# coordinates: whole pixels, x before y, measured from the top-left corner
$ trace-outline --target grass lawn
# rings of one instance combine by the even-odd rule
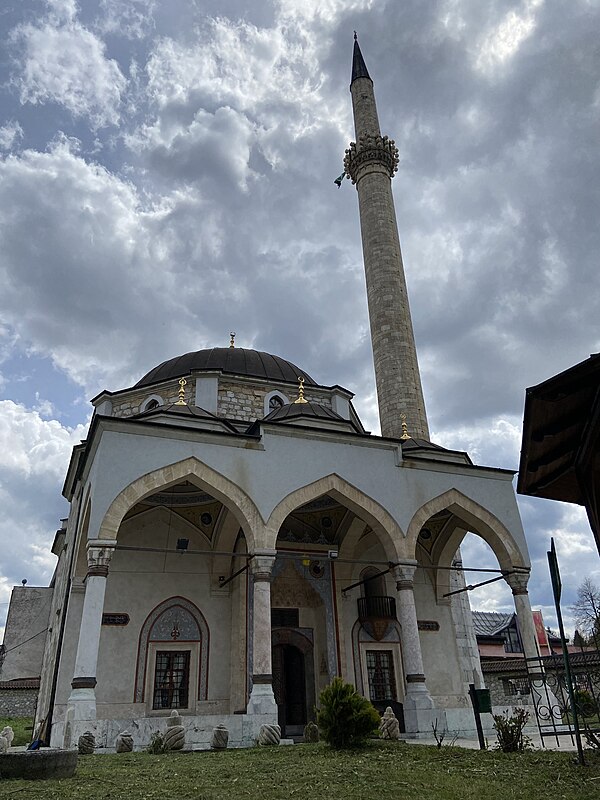
[[[588,753],[588,767],[577,767],[573,753],[535,752],[508,755],[492,751],[481,752],[452,747],[438,749],[426,746],[378,742],[362,750],[336,752],[321,744],[206,752],[153,755],[138,753],[81,757],[76,776],[70,780],[48,781],[0,781],[0,798],[80,800],[136,800],[160,798],[183,800],[225,800],[248,797],[260,800],[279,800],[283,798],[337,800],[430,800],[533,800],[546,796],[568,800],[597,800],[600,790],[600,753]]]
[[[14,746],[26,745],[31,741],[33,720],[32,718],[6,718],[0,717],[0,732],[5,726],[9,726],[13,729],[15,736],[12,745]],[[28,730],[25,728],[31,728]]]

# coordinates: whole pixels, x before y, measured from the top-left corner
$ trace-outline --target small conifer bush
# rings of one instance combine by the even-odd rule
[[[317,718],[318,726],[324,740],[332,747],[338,749],[359,746],[372,736],[377,735],[380,722],[379,714],[369,701],[359,694],[351,684],[345,683],[341,678],[337,677],[320,694],[320,707]]]

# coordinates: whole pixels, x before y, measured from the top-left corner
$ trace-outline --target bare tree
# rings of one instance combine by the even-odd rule
[[[570,607],[573,613],[579,630],[587,637],[587,644],[600,649],[600,588],[594,584],[590,577],[586,577],[577,589],[577,601]]]

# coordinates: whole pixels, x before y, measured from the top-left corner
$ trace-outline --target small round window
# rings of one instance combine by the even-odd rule
[[[159,402],[155,399],[151,399],[146,405],[144,409],[146,411],[152,410],[159,407]]]

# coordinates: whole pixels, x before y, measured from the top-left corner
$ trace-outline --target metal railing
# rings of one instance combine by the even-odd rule
[[[384,596],[370,596],[358,598],[358,616],[360,621],[372,619],[385,619],[396,620],[396,602],[394,597]]]

